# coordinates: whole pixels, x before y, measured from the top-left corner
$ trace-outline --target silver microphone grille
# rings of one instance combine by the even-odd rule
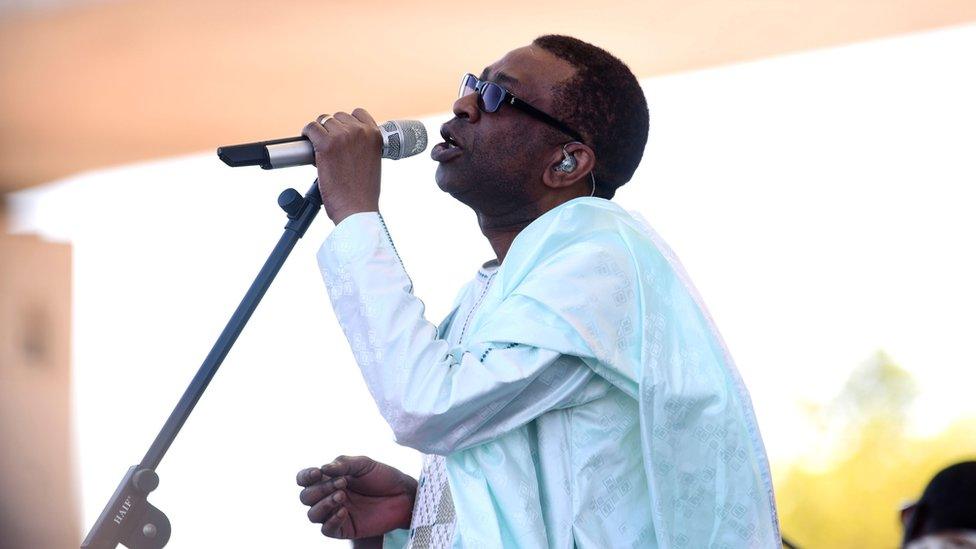
[[[414,120],[391,120],[379,126],[383,137],[383,148],[382,157],[396,160],[418,154],[427,148],[427,135],[425,127],[421,122]]]

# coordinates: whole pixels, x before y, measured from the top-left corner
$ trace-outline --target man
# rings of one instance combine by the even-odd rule
[[[976,549],[976,461],[965,461],[947,467],[935,475],[926,487],[920,499],[903,510],[901,516],[904,532],[902,548],[911,549]]]
[[[455,308],[438,328],[427,322],[377,208],[380,185],[380,140],[374,120],[363,110],[322,116],[303,130],[314,144],[324,207],[337,226],[319,251],[319,263],[334,307],[370,391],[399,442],[427,453],[419,482],[368,458],[340,458],[325,467],[300,471],[301,499],[326,536],[375,542],[385,534],[385,545],[401,547],[775,547],[779,542],[772,491],[765,455],[747,394],[719,337],[674,256],[646,224],[609,201],[617,189],[631,178],[642,156],[648,129],[648,108],[636,78],[621,61],[593,45],[565,36],[544,36],[489,65],[480,76],[466,75],[453,110],[455,117],[441,127],[444,142],[433,147],[437,185],[473,210],[496,255],[458,295]]]

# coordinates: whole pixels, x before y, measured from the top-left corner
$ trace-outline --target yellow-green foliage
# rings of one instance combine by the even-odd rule
[[[906,416],[915,394],[915,387],[909,375],[880,352],[876,357],[854,372],[841,393],[830,406],[811,412],[827,439],[833,435],[830,451],[817,463],[794,463],[777,471],[775,485],[782,529],[786,537],[802,548],[897,548],[902,536],[897,512],[903,503],[917,498],[933,475],[949,464],[967,459],[976,459],[976,418],[960,421],[933,438],[911,438],[905,431]]]

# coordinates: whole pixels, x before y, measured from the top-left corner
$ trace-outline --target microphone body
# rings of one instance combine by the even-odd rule
[[[257,165],[264,169],[275,169],[303,165],[314,164],[314,150],[310,141],[303,136],[275,140],[218,147],[217,156],[228,166],[236,167]],[[396,160],[420,153],[427,148],[427,136],[425,127],[421,122],[413,120],[392,120],[378,126],[383,138],[382,157]]]

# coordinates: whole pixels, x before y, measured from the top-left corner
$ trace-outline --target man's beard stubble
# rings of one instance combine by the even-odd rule
[[[456,160],[454,166],[443,166],[454,171],[453,176],[456,182],[463,182],[463,190],[451,192],[452,196],[474,210],[478,216],[482,229],[526,224],[540,215],[536,198],[530,190],[531,182],[539,176],[529,168],[532,164],[526,156],[526,151],[516,145],[517,139],[507,140],[506,146],[494,148],[477,147]]]

